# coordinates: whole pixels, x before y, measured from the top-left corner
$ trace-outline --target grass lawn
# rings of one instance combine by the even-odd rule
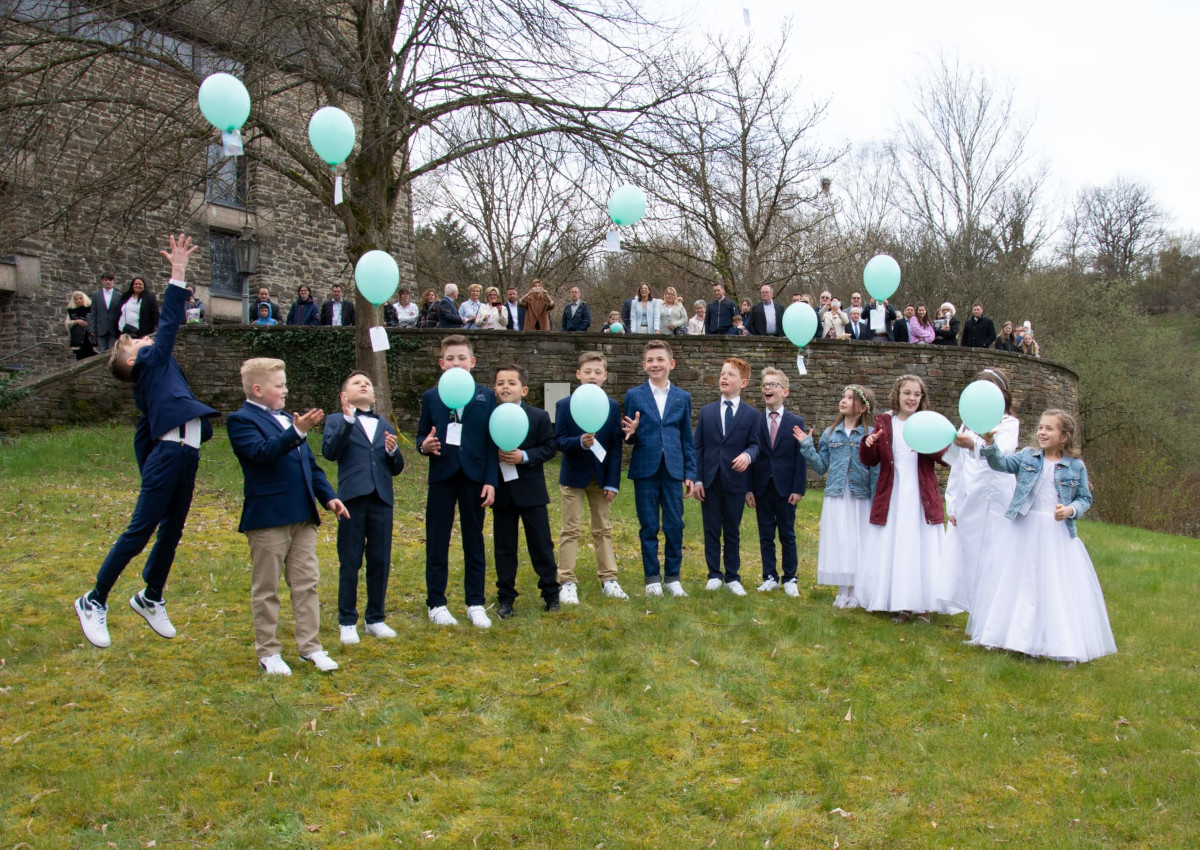
[[[684,582],[691,598],[646,600],[640,593],[640,563],[631,487],[615,503],[618,559],[631,602],[600,599],[589,552],[580,559],[582,605],[555,615],[540,613],[534,575],[523,565],[516,618],[480,632],[465,624],[459,555],[452,552],[450,607],[464,625],[435,630],[425,616],[423,580],[423,462],[414,454],[400,479],[389,619],[400,638],[343,649],[337,641],[334,525],[321,526],[322,638],[342,669],[326,676],[297,661],[286,601],[280,630],[292,678],[264,677],[254,661],[247,544],[236,532],[242,479],[222,430],[205,451],[191,517],[166,596],[180,636],[171,643],[158,638],[126,606],[139,585],[140,560],[126,572],[110,597],[111,649],[87,646],[71,608],[129,515],[137,485],[130,429],[80,429],[0,444],[0,848],[119,847],[845,847],[1195,847],[1200,840],[1200,607],[1196,600],[1200,541],[1084,521],[1080,530],[1099,571],[1120,653],[1073,669],[962,645],[965,615],[898,627],[881,615],[832,609],[833,589],[813,587],[820,492],[805,497],[800,514],[802,596],[706,594],[698,504],[688,502]],[[758,584],[753,512],[747,513],[743,543],[746,585]]]

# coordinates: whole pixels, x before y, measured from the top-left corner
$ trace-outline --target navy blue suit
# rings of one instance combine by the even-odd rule
[[[722,425],[726,408],[724,398],[704,406],[700,412],[695,434],[696,458],[701,482],[705,489],[702,511],[706,562],[709,579],[723,579],[726,583],[740,580],[740,526],[753,465],[758,455],[762,415],[742,399],[726,432]],[[751,465],[743,473],[732,469],[732,462],[743,453],[749,456]],[[721,571],[722,537],[724,541],[725,574]]]
[[[128,563],[142,551],[157,528],[157,539],[143,570],[148,599],[159,602],[190,509],[200,451],[179,442],[164,441],[163,436],[176,435],[185,423],[198,418],[201,422],[201,441],[213,436],[209,418],[218,415],[214,409],[197,401],[172,353],[188,294],[185,286],[172,284],[167,287],[154,345],[139,348],[132,371],[134,402],[142,413],[135,429],[134,448],[142,483],[129,525],[113,545],[97,573],[95,599],[105,605],[108,593]]]
[[[507,327],[508,330],[525,330],[525,318],[526,308],[505,301],[501,306],[509,315]]]
[[[804,418],[783,409],[780,416],[775,445],[770,444],[769,412],[762,414],[759,457],[751,470],[764,579],[771,578],[780,579],[776,569],[775,538],[777,530],[782,552],[783,582],[796,579],[798,563],[795,529],[796,506],[789,503],[789,496],[794,493],[802,496],[806,491],[806,462],[800,450],[800,443],[793,436],[793,427],[805,428]]]
[[[438,329],[453,328],[461,329],[464,324],[458,306],[450,296],[445,296],[436,304],[437,312],[437,325]]]
[[[564,306],[560,325],[562,332],[585,332],[590,328],[591,316],[589,305],[581,300],[573,318],[570,314],[570,304]]]
[[[462,425],[461,446],[447,444],[447,430],[453,412],[442,403],[436,388],[426,391],[423,396],[416,440],[419,452],[422,442],[435,427],[441,444],[440,455],[429,455],[428,488],[426,508],[427,539],[426,560],[427,605],[430,609],[446,605],[449,548],[456,504],[458,508],[464,551],[464,586],[467,606],[483,605],[485,601],[485,576],[486,560],[483,536],[484,511],[481,492],[483,485],[497,486],[499,473],[496,449],[489,436],[488,423],[495,401],[493,389],[476,385],[475,397],[464,407],[461,418],[455,417]]]
[[[581,437],[585,433],[574,421],[570,414],[570,397],[561,399],[557,404],[555,421],[557,445],[562,455],[559,480],[560,485],[584,489],[594,482],[606,489],[619,490],[622,454],[622,434],[620,426],[620,407],[615,400],[609,398],[609,415],[604,425],[594,436],[606,453],[605,461],[601,463],[591,449],[582,447]]]
[[[639,427],[627,441],[633,448],[628,474],[635,486],[635,505],[640,526],[641,551],[646,584],[657,583],[661,580],[658,556],[658,533],[661,523],[665,544],[663,564],[666,582],[679,581],[682,563],[683,515],[682,482],[696,479],[696,462],[691,421],[691,395],[671,384],[664,413],[661,418],[649,382],[629,390],[625,397],[625,416],[632,419],[640,413]]]
[[[539,577],[538,586],[545,601],[557,600],[559,593],[556,563],[547,507],[549,499],[542,465],[556,454],[554,431],[547,412],[521,402],[521,407],[529,417],[529,432],[519,448],[527,457],[527,462],[517,465],[518,478],[512,482],[499,481],[493,508],[494,552],[496,566],[498,597],[500,601],[513,601],[518,595],[515,585],[518,560],[518,520],[523,525],[531,563]]]
[[[339,561],[338,625],[353,626],[358,620],[357,599],[358,574],[366,555],[367,606],[364,620],[368,624],[383,622],[385,618],[385,600],[390,570],[394,495],[392,478],[404,469],[404,460],[398,448],[393,454],[387,454],[384,434],[396,434],[395,428],[386,419],[378,418],[373,441],[369,441],[360,420],[369,414],[359,413],[351,423],[341,414],[333,414],[326,418],[321,451],[325,458],[338,463],[338,497],[346,507],[351,517],[339,519],[337,545]]]
[[[231,447],[238,459],[244,474],[244,503],[238,531],[243,532],[307,522],[320,524],[317,502],[324,506],[337,496],[306,442],[291,425],[284,430],[272,413],[261,406],[248,401],[227,417],[227,431]],[[289,419],[291,414],[277,411]]]

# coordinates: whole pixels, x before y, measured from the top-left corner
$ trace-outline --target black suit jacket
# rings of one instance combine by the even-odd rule
[[[111,305],[105,306],[103,289],[99,290],[92,295],[92,304],[88,318],[88,326],[87,331],[94,336],[107,335],[115,336],[119,335],[119,325],[122,296],[115,288],[111,291]]]
[[[494,505],[499,508],[514,507],[523,508],[549,504],[549,498],[544,475],[543,464],[554,457],[557,451],[555,435],[547,412],[522,402],[521,407],[529,417],[529,432],[519,448],[527,454],[528,462],[517,465],[518,479],[506,483],[501,475],[496,490]]]
[[[366,434],[357,417],[352,424],[342,414],[338,413],[326,418],[323,434],[322,453],[325,458],[338,463],[338,476],[337,487],[338,497],[344,502],[363,496],[375,494],[388,506],[395,504],[392,478],[404,469],[404,460],[399,449],[389,455],[385,446],[385,433],[396,435],[395,428],[385,418],[379,418],[373,442],[368,441]]]
[[[986,316],[982,316],[977,320],[973,316],[964,323],[961,340],[961,344],[966,347],[990,348],[997,337],[993,321]]]
[[[892,326],[893,331],[892,336],[892,341],[908,343],[910,340],[908,325],[908,320],[901,313]]]
[[[752,335],[767,335],[766,314],[767,305],[763,302],[759,302],[752,307],[750,314],[748,329]],[[784,336],[782,321],[784,310],[778,302],[772,301],[771,306],[775,313],[775,336]]]
[[[355,309],[354,304],[344,299],[341,301],[342,307],[342,326],[355,326]],[[333,301],[326,301],[322,303],[320,310],[320,324],[324,326],[331,326],[333,319]]]
[[[138,314],[138,329],[129,331],[130,335],[136,338],[144,337],[156,332],[159,319],[159,307],[154,294],[147,289],[143,289]],[[125,293],[121,299],[121,308],[132,294]],[[120,307],[118,313],[118,324],[120,321]]]
[[[858,323],[851,322],[846,328],[847,332],[853,340],[872,340],[873,334],[867,322],[860,319]]]

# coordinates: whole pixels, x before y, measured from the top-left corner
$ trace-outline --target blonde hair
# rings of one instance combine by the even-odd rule
[[[467,289],[468,297],[473,293],[479,293],[481,296],[483,291],[481,286],[478,284],[470,284]]]
[[[858,424],[863,426],[865,433],[870,426],[867,420],[872,415],[876,403],[873,391],[868,387],[857,384],[849,384],[843,390],[843,396],[846,390],[852,391],[855,397],[855,405],[863,408],[858,416]],[[839,415],[835,420],[832,427],[834,430],[840,424],[844,423],[846,416],[839,411]]]
[[[263,358],[252,358],[244,361],[240,369],[240,374],[243,390],[246,398],[250,399],[253,395],[252,389],[254,385],[262,385],[274,373],[285,370],[286,364],[282,359],[261,357]]]
[[[1053,416],[1058,420],[1058,425],[1066,438],[1062,448],[1063,455],[1076,458],[1080,457],[1080,452],[1077,443],[1077,424],[1075,418],[1065,410],[1059,409],[1048,409],[1042,413],[1042,417]]]
[[[132,366],[129,362],[131,349],[136,363],[136,350],[131,348],[133,339],[129,334],[122,334],[113,346],[109,358],[109,368],[116,379],[125,383],[130,383],[134,381],[132,374]]]
[[[91,307],[91,300],[87,294],[81,291],[75,291],[70,294],[68,304],[68,308],[71,309],[76,307],[75,300],[82,296],[85,307]]]
[[[498,288],[494,286],[489,286],[484,293],[485,299],[495,293],[497,300],[500,300],[500,293]]]
[[[578,356],[577,366],[580,370],[586,364],[592,362],[599,362],[603,368],[607,369],[607,360],[604,354],[598,351],[584,351]]]
[[[774,367],[767,367],[761,370],[761,380],[765,382],[767,378],[774,377],[784,390],[790,390],[790,380],[786,373]]]

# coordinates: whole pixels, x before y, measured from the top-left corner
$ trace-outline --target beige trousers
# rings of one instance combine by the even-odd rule
[[[261,658],[281,654],[281,645],[277,637],[280,603],[278,593],[279,580],[282,575],[289,586],[295,624],[295,638],[301,655],[307,656],[322,649],[318,636],[319,624],[319,604],[317,592],[319,568],[316,552],[317,526],[310,522],[246,531],[252,560],[251,604],[257,656]]]
[[[617,566],[612,541],[612,527],[610,519],[611,504],[606,497],[606,491],[594,480],[588,487],[584,489],[560,485],[562,496],[562,526],[558,556],[558,583],[576,583],[575,570],[578,554],[583,505],[586,498],[589,508],[591,528],[597,561],[597,576],[601,582],[617,579]]]

